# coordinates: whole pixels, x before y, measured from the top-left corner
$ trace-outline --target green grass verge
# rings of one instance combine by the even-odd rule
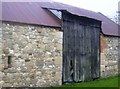
[[[102,78],[92,81],[85,82],[77,83],[72,83],[64,84],[60,87],[118,87],[118,76],[113,76],[111,77],[106,78]],[[120,77],[119,76],[119,78],[120,78]]]

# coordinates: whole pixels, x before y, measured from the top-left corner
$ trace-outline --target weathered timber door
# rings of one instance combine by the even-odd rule
[[[68,82],[75,82],[86,81],[94,79],[99,78],[100,74],[100,36],[101,22],[96,20],[91,19],[83,17],[76,16],[66,12],[64,12],[62,13],[62,17],[63,25],[62,23],[63,33],[63,79],[62,77],[63,83]]]

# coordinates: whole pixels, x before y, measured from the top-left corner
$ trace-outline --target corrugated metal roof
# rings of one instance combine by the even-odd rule
[[[45,2],[44,4],[41,4],[41,7],[46,8],[48,8],[60,10],[65,10],[70,13],[75,15],[82,16],[94,19],[99,20],[101,20],[97,14],[99,13],[87,10],[80,8],[72,6],[66,4],[54,2],[53,3],[49,3]]]
[[[60,27],[60,22],[57,18],[47,11],[41,8],[39,4],[39,3],[43,3],[41,2],[37,3],[31,2],[33,3],[23,2],[3,2],[2,5],[2,20],[5,21],[11,21],[24,23],[33,24],[43,25],[47,26],[51,26]]]
[[[120,36],[118,29],[119,31],[118,26],[118,25],[110,19],[101,13],[99,13],[99,18],[101,18],[102,24],[102,32],[107,35]]]
[[[77,16],[82,16],[98,20],[102,21],[102,30],[104,34],[109,35],[117,36],[119,35],[118,32],[118,25],[109,19],[105,16],[103,14],[87,10],[76,7],[75,7],[68,5],[60,3],[54,2],[2,2],[2,18],[0,18],[0,19],[4,21],[21,22],[19,23],[35,24],[47,26],[60,27],[61,27],[61,23],[59,19],[48,11],[42,8],[48,8],[60,10],[65,10],[72,14],[79,15]]]

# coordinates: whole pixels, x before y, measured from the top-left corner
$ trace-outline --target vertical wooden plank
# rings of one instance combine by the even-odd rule
[[[65,44],[64,49],[64,53],[65,57],[63,57],[67,59],[63,60],[64,61],[66,62],[63,64],[63,67],[65,67],[64,70],[65,74],[62,75],[66,76],[62,78],[65,78],[67,82],[73,82],[74,78],[74,64],[75,66],[74,61],[74,42],[75,44],[74,39],[74,23],[71,19],[70,21],[68,17],[65,16],[68,14],[64,14],[64,20],[65,18],[64,27],[65,25],[64,32],[64,36],[65,34],[64,39],[65,39],[64,46]]]
[[[88,45],[89,51],[88,53],[89,57],[89,66],[90,66],[89,68],[90,72],[89,70],[90,78],[91,80],[92,78],[91,69],[92,71],[91,64],[91,59],[92,61],[91,56],[91,38],[92,40],[91,35],[93,34],[90,33],[91,31],[91,27],[89,25],[88,28],[89,26],[88,30],[89,28],[89,34],[88,32],[89,36],[88,39],[89,37],[89,43],[88,41],[89,47]]]
[[[68,75],[70,74],[69,67],[69,63],[68,65],[69,61],[68,58],[69,60],[69,43],[68,45],[69,41],[68,43],[69,37],[69,24],[68,26],[69,22],[66,21],[67,19],[65,12],[63,15],[62,13],[63,17],[62,15],[63,19],[63,24],[64,22],[63,26],[64,30],[63,31],[63,82],[68,82],[70,76]]]
[[[74,79],[74,64],[75,66],[74,59],[74,54],[73,50],[74,52],[73,46],[74,48],[74,22],[70,21],[72,22],[69,22],[70,27],[69,25],[70,29],[69,27],[69,41],[68,41],[70,46],[69,47],[69,59],[67,60],[69,60],[70,74],[70,81],[71,83]]]
[[[75,23],[74,28],[74,35],[75,33],[74,38],[75,41],[74,42],[75,44],[74,51],[75,55],[74,53],[75,66],[75,70],[74,68],[75,72],[74,73],[75,75],[74,80],[76,81],[74,82],[79,82],[80,78],[79,80],[80,76],[79,78],[80,75],[79,68],[80,63],[79,50],[80,45],[79,44],[80,40],[79,42],[80,38],[79,40],[79,25],[77,21],[73,22]]]
[[[92,27],[90,27],[91,32],[89,33],[93,34],[91,36],[91,70],[92,68],[91,73],[93,75],[91,75],[93,79],[94,73],[94,62],[93,64],[94,60],[94,48],[93,50],[94,46],[94,31]]]
[[[95,57],[94,64],[96,68],[94,68],[95,70],[94,74],[95,72],[95,76],[93,77],[97,78],[97,73],[98,69],[97,71],[98,67],[98,56],[97,58],[98,54],[98,44],[99,46],[97,39],[98,38],[97,34],[97,30],[98,29],[94,28],[95,32],[95,36],[96,40],[95,38],[95,43],[97,43],[97,45],[95,45],[95,56],[94,54]]]
[[[66,39],[67,33],[67,25],[65,24],[67,24],[64,20],[64,13],[62,17],[63,17],[63,24],[64,22],[63,26],[64,30],[63,31],[63,82],[66,82],[68,78],[66,77],[68,77],[67,74],[68,73],[67,70],[67,64],[66,66],[67,62],[67,50],[66,52],[67,48],[67,37]]]
[[[93,28],[94,36],[93,38],[94,40],[93,44],[94,43],[92,46],[93,51],[92,56],[93,54],[92,65],[92,75],[93,73],[92,78],[94,79],[98,77],[99,77],[99,70],[100,72],[99,67],[99,61],[100,63],[99,58],[99,36],[100,32],[99,34],[99,29],[96,29],[95,27]]]
[[[81,76],[82,72],[81,68],[82,70],[81,65],[81,37],[82,31],[81,33],[82,29],[82,25],[79,24],[79,22],[78,22],[78,26],[76,34],[77,34],[76,39],[78,38],[78,40],[76,40],[77,50],[75,51],[79,53],[77,54],[78,66],[78,78],[79,80],[77,81],[82,81],[81,77],[82,78]]]
[[[80,61],[81,59],[81,78],[83,82],[85,79],[85,58],[84,54],[85,56],[84,47],[84,30],[85,26],[81,24],[82,27],[81,32],[81,37],[80,41],[81,39],[81,44],[80,48],[81,52],[80,51],[81,57]]]
[[[63,26],[64,30],[63,39],[63,81],[66,82],[72,82],[87,81],[98,77],[99,75],[99,65],[100,67],[99,60],[99,29],[100,31],[99,24],[95,21],[91,20],[91,22],[90,23],[90,19],[78,17],[67,13],[63,13]]]
[[[85,39],[85,44],[87,44],[85,49],[86,51],[86,59],[85,57],[86,63],[86,81],[91,80],[91,60],[90,56],[91,56],[90,50],[91,46],[90,48],[91,41],[90,43],[91,38],[90,40],[91,36],[90,38],[90,32],[91,30],[89,25],[86,25]]]
[[[82,81],[82,76],[81,78],[82,73],[81,62],[81,52],[82,46],[81,45],[82,41],[81,43],[82,31],[82,26],[83,25],[79,24],[79,22],[76,23],[77,25],[75,29],[76,30],[75,43],[76,48],[75,51],[75,56],[77,61],[76,64],[77,62],[76,66],[77,70],[76,68],[76,74],[77,76],[76,75],[77,81],[77,82]]]
[[[87,73],[86,75],[87,70],[87,66],[86,55],[86,36],[85,38],[86,32],[86,26],[84,24],[83,35],[83,48],[82,53],[83,51],[83,65],[82,63],[84,70],[83,69],[84,75],[84,82],[87,78]]]
[[[97,61],[96,66],[97,66],[96,71],[96,77],[97,79],[100,75],[100,28],[95,28],[96,30],[96,42],[98,43],[97,48],[96,52],[97,51],[96,57],[97,55],[96,60],[97,58],[96,63]]]

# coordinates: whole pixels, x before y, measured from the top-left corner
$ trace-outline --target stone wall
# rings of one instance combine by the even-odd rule
[[[57,28],[44,27],[40,26],[22,25],[24,24],[10,23],[12,24],[5,22],[2,25],[2,34],[3,32],[2,41],[2,63],[0,65],[0,69],[2,65],[2,72],[0,72],[0,75],[2,75],[2,81],[0,81],[3,87],[43,87],[50,86],[61,85],[62,81],[62,41],[63,33]]]
[[[2,24],[0,20],[0,89],[2,86],[2,81],[1,83],[2,79],[2,64],[1,66],[2,62]]]
[[[104,77],[118,74],[118,38],[116,37],[109,36],[105,36],[101,34],[101,76]]]
[[[4,22],[2,25],[2,31],[0,28],[0,48],[2,49],[0,52],[2,51],[2,60],[0,60],[0,85],[2,85],[2,87],[41,87],[50,86],[61,85],[62,81],[62,42],[63,32],[59,31],[61,29],[55,28],[54,28],[39,26],[28,25],[13,23]],[[101,34],[101,75],[102,77],[114,75],[118,73],[118,39],[117,37],[113,37],[105,36]]]

